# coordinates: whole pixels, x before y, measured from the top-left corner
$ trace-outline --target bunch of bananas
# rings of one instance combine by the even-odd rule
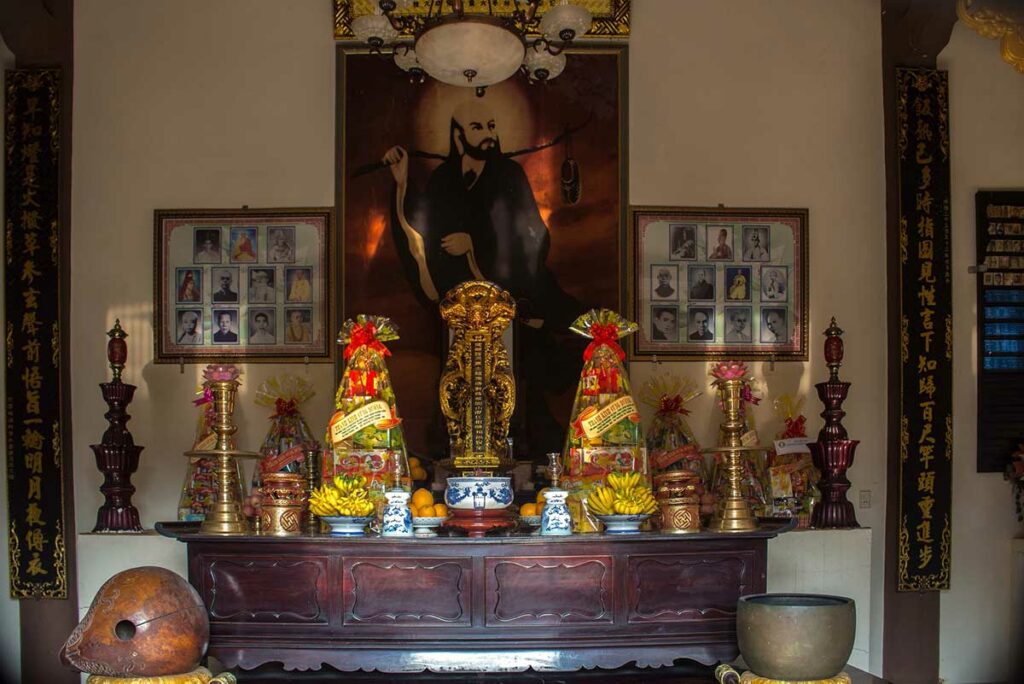
[[[310,497],[310,511],[319,516],[365,516],[370,514],[375,508],[374,504],[368,497],[366,486],[366,478],[361,475],[352,476],[340,475],[335,477],[331,483],[326,483],[312,493]]]
[[[649,487],[641,483],[641,473],[633,472],[626,473],[612,472],[607,477],[608,486],[600,486],[591,491],[587,497],[587,507],[594,515],[625,515],[652,514],[659,509]]]

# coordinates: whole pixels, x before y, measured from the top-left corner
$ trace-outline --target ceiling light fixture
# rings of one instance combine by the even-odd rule
[[[374,12],[354,18],[351,25],[355,37],[367,44],[373,53],[392,55],[396,65],[408,74],[412,82],[423,82],[428,75],[441,82],[455,86],[476,88],[477,95],[482,96],[486,87],[503,81],[522,71],[531,83],[545,82],[558,76],[566,66],[565,46],[591,29],[592,15],[587,9],[568,0],[554,0],[551,7],[541,13],[542,0],[504,0],[513,7],[510,13],[496,14],[493,6],[497,0],[419,0],[419,6],[426,4],[426,14],[406,13],[414,4],[413,0],[376,0]],[[465,4],[475,5],[480,11],[467,13]],[[412,42],[402,36],[413,35]]]

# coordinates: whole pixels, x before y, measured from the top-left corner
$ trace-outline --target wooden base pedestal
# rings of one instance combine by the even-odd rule
[[[484,538],[487,532],[496,529],[509,529],[515,526],[515,520],[507,509],[476,510],[450,509],[451,516],[443,526],[465,530],[470,538]]]

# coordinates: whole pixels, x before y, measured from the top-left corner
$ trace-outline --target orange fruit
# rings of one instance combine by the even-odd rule
[[[433,506],[433,515],[437,517],[448,517],[448,510],[446,505],[442,503],[438,503]]]
[[[421,466],[416,466],[411,469],[411,476],[413,480],[419,481],[423,481],[427,479],[427,473],[425,469]]]
[[[412,469],[418,468],[421,464],[420,458],[415,457],[409,457],[408,460],[409,467]]]
[[[421,508],[425,506],[432,506],[434,503],[434,498],[432,492],[424,488],[421,488],[414,491],[411,498],[412,504],[417,508]]]
[[[545,493],[551,488],[549,487],[545,487],[540,490],[537,494],[536,499],[536,503],[542,505],[546,503]]]
[[[537,515],[537,503],[524,503],[520,508],[520,516],[533,516]]]
[[[426,505],[419,508],[417,514],[416,512],[416,517],[434,517],[434,509],[433,505]]]

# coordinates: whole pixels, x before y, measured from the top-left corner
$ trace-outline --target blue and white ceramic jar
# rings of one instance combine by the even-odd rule
[[[572,523],[570,513],[566,501],[569,492],[560,489],[550,488],[544,494],[546,502],[542,512],[540,534],[546,536],[564,536],[572,534]]]
[[[483,476],[472,476],[468,477],[447,477],[447,487],[445,493],[445,502],[449,508],[468,510],[476,509],[493,510],[504,509],[513,502],[513,494],[511,486],[511,478],[507,477]]]
[[[399,489],[386,492],[385,496],[387,503],[383,511],[381,533],[383,537],[413,537],[412,513],[408,503],[410,496],[409,492]]]

